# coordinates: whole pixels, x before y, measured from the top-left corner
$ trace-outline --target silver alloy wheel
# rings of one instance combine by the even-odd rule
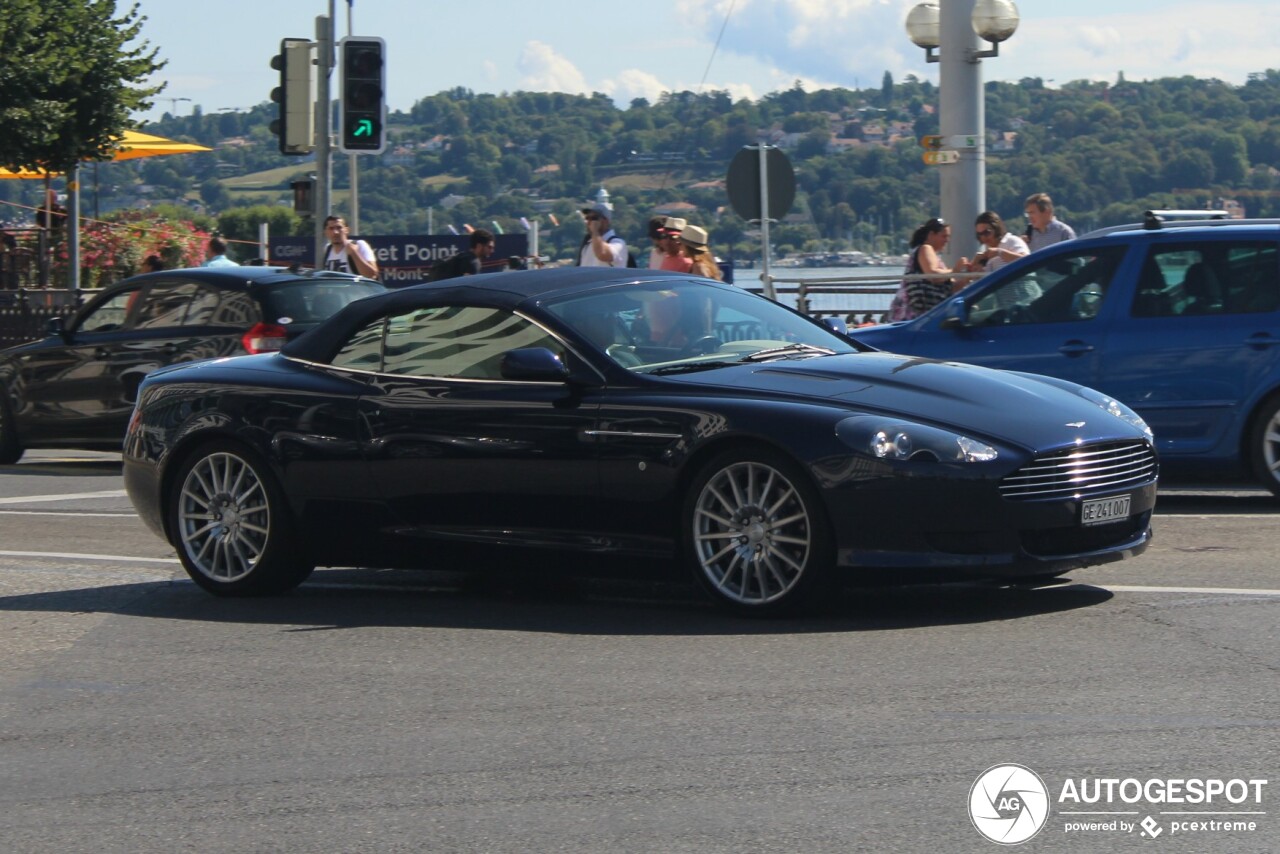
[[[178,511],[179,533],[183,549],[195,568],[210,579],[222,583],[235,582],[248,576],[257,566],[267,545],[270,529],[270,507],[263,483],[251,465],[236,454],[217,452],[203,457],[190,470],[181,488]]]
[[[1265,473],[1269,480],[1268,486],[1274,488],[1274,484],[1280,481],[1280,407],[1273,410],[1270,418],[1263,427],[1261,435],[1261,447],[1262,461],[1265,467]]]
[[[716,473],[704,486],[694,507],[694,547],[702,572],[721,596],[743,605],[762,605],[779,600],[793,590],[802,578],[812,549],[812,528],[807,509],[795,487],[780,471],[759,462],[747,461],[730,464]]]

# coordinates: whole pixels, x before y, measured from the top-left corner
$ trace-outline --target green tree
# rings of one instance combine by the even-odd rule
[[[164,65],[146,40],[136,44],[143,20],[136,5],[117,18],[115,0],[6,0],[0,19],[0,128],[0,162],[11,167],[65,171],[81,160],[109,159],[112,139],[131,125],[130,112],[150,108],[150,98],[164,88],[140,85]]]

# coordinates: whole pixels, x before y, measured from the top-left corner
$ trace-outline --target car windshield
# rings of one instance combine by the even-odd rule
[[[296,324],[315,324],[325,320],[353,301],[382,292],[384,288],[372,282],[301,280],[273,285],[265,292],[266,316],[271,321],[285,325]]]
[[[768,299],[738,289],[689,281],[668,279],[606,288],[549,302],[548,310],[584,339],[624,367],[640,373],[670,373],[707,369],[737,363],[810,358],[858,350],[849,340]]]

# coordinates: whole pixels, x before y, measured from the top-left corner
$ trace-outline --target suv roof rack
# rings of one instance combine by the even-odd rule
[[[1088,232],[1080,237],[1097,237],[1118,232],[1142,229],[1149,230],[1160,230],[1195,227],[1212,227],[1254,225],[1280,225],[1280,219],[1270,218],[1247,219],[1239,218],[1229,218],[1228,212],[1212,210],[1149,210],[1144,213],[1144,220],[1140,223],[1129,223],[1105,227]]]
[[[1148,210],[1143,213],[1143,227],[1150,230],[1162,228],[1167,221],[1226,220],[1230,214],[1224,210],[1192,210]]]

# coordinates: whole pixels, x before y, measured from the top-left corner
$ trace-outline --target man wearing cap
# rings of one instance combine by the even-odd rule
[[[587,234],[580,249],[577,264],[584,267],[611,267],[624,268],[628,266],[628,249],[625,241],[612,230],[610,221],[613,211],[612,203],[605,201],[595,201],[581,209],[587,226]]]

